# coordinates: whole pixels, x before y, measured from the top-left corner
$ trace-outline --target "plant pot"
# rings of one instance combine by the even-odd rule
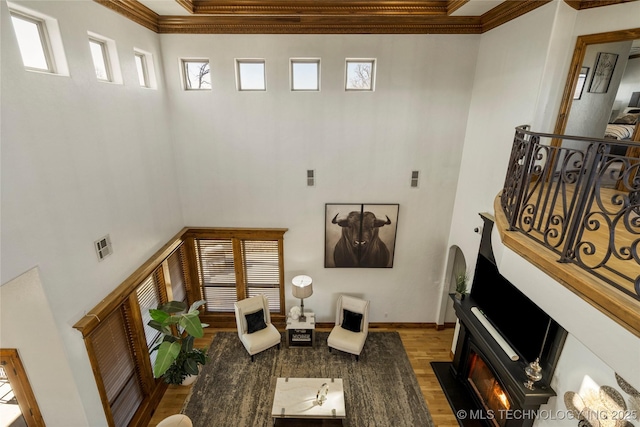
[[[459,301],[462,301],[465,297],[465,293],[455,292],[455,299]]]
[[[186,386],[188,386],[192,384],[197,379],[197,375],[189,375],[182,381],[181,385]]]

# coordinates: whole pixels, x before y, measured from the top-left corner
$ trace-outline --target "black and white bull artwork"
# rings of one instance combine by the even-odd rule
[[[341,227],[341,236],[335,246],[333,256],[336,267],[387,267],[390,259],[390,252],[386,245],[379,237],[379,229],[386,225],[390,225],[391,221],[387,215],[385,220],[377,218],[375,214],[371,212],[352,211],[344,218],[338,219],[339,213],[334,216],[331,223]]]

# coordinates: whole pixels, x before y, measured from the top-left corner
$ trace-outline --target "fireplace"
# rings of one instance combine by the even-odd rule
[[[487,217],[483,216],[485,223],[474,279],[470,295],[460,301],[452,297],[459,326],[453,362],[433,362],[432,366],[461,427],[529,427],[533,425],[540,406],[557,394],[549,385],[567,334],[565,330],[541,310],[513,285],[500,275],[494,261],[490,240],[490,235],[493,222]],[[525,367],[537,357],[541,362],[543,378],[530,389],[526,385]]]
[[[469,371],[467,375],[467,380],[469,384],[480,404],[487,413],[487,420],[495,427],[505,427],[507,416],[511,411],[512,405],[507,392],[489,366],[476,351],[472,349],[469,353]]]

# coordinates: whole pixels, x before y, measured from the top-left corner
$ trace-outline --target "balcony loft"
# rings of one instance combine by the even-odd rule
[[[640,337],[640,167],[638,143],[606,139],[597,139],[531,132],[525,127],[518,127],[516,131],[504,187],[494,202],[496,226],[505,245],[545,272],[635,335]]]

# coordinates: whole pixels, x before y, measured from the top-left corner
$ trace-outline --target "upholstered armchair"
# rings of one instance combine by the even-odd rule
[[[234,303],[235,314],[238,332],[240,340],[251,357],[251,361],[254,362],[254,355],[263,351],[276,345],[280,348],[281,334],[271,322],[267,297],[261,294]]]
[[[335,349],[355,355],[357,361],[364,346],[368,332],[368,325],[369,301],[345,295],[340,295],[337,301],[335,325],[330,334],[327,341],[329,350]]]

